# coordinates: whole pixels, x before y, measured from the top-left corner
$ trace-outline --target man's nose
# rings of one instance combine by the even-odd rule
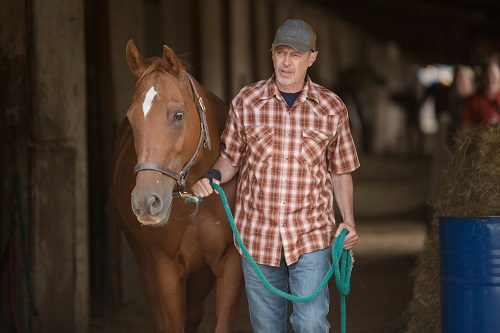
[[[290,63],[291,57],[292,56],[288,54],[286,55],[285,55],[283,63],[286,65],[290,64],[291,62]]]

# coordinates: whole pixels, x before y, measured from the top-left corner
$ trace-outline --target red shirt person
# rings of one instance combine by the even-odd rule
[[[461,128],[474,125],[490,125],[498,123],[500,120],[500,70],[498,58],[492,57],[488,62],[483,73],[482,86],[478,91],[478,92],[471,96],[464,107],[464,112],[461,119]]]

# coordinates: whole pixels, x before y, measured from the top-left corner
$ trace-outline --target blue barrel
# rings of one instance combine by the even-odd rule
[[[500,333],[500,217],[496,217],[469,217],[463,218],[449,217],[439,218],[440,246],[442,333]]]

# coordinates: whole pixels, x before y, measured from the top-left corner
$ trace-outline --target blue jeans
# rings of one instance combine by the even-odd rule
[[[290,333],[290,323],[296,333],[320,333],[329,332],[330,325],[327,319],[329,308],[329,297],[328,284],[323,288],[318,297],[310,302],[305,303],[293,302],[293,309],[289,306],[291,302],[273,293],[266,288],[259,278],[248,260],[242,257],[242,264],[245,281],[245,288],[249,306],[251,323],[255,333]],[[263,265],[258,265],[263,274],[270,284],[284,292],[290,293],[299,297],[306,297],[311,295],[321,282],[331,266],[331,248],[302,255],[296,263],[287,266],[282,255],[280,267],[274,267]]]

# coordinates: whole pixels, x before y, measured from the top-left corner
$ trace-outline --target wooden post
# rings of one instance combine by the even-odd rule
[[[43,332],[89,332],[88,269],[88,203],[86,133],[84,10],[83,0],[31,0],[27,9],[30,13],[32,29],[28,33],[32,42],[27,51],[30,56],[30,62],[33,114],[31,119],[32,157],[30,163],[32,170],[31,186],[33,207],[32,226],[35,231],[34,270],[36,294],[40,312],[33,325]]]

